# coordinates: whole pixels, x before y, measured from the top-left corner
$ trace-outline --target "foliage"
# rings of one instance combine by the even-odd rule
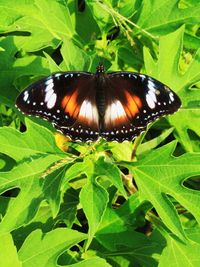
[[[199,192],[200,156],[199,138],[200,130],[200,96],[199,92],[200,70],[200,39],[199,34],[200,12],[200,4],[193,0],[142,1],[128,0],[85,1],[61,0],[8,1],[0,0],[0,7],[0,148],[0,211],[1,215],[0,230],[0,267],[20,266],[96,266],[100,267],[113,266],[168,266],[170,261],[171,266],[200,266],[199,252],[200,248],[200,196]],[[76,70],[94,71],[99,61],[103,62],[108,70],[125,70],[142,72],[154,77],[171,87],[181,97],[182,107],[176,114],[161,119],[148,127],[148,131],[133,142],[108,143],[103,140],[91,144],[70,142],[68,138],[58,135],[48,123],[36,118],[25,118],[15,107],[15,100],[18,93],[29,84],[41,77],[57,71]],[[132,161],[132,150],[138,148]]]

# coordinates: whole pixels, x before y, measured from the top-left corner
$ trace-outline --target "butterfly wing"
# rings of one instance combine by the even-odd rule
[[[54,74],[37,82],[32,84],[19,95],[16,101],[17,107],[24,113],[30,115],[38,116],[48,120],[58,129],[66,135],[70,136],[74,140],[82,140],[80,141],[95,140],[98,138],[98,129],[99,121],[95,98],[95,79],[93,74],[85,72],[65,72]]]
[[[181,104],[179,97],[165,85],[149,76],[137,73],[125,72],[115,72],[107,75],[104,84],[106,94],[105,97],[105,113],[103,127],[101,134],[104,138],[110,141],[113,140],[121,141],[126,140],[131,140],[141,132],[145,130],[148,123],[153,121],[163,115],[171,114],[178,110]]]

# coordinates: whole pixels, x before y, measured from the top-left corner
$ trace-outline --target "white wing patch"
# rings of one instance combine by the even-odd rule
[[[169,94],[169,96],[172,102],[174,101],[174,95],[171,91]]]
[[[25,90],[23,99],[26,103],[29,97],[29,94],[27,90],[26,92]]]
[[[58,96],[54,93],[53,93],[48,100],[47,104],[47,108],[50,109],[52,109],[55,105],[57,97]]]
[[[120,101],[118,100],[116,100],[116,101],[112,103],[112,104],[107,107],[105,114],[105,123],[108,124],[109,124],[113,122],[118,119],[120,119],[124,117],[126,118],[126,114],[124,109]]]
[[[149,107],[149,108],[154,109],[156,107],[157,99],[156,94],[156,90],[153,88],[151,88],[146,95],[146,100]]]
[[[148,93],[146,96],[146,100],[149,107],[149,108],[154,109],[156,105],[155,104],[154,100],[150,94]]]
[[[98,124],[99,118],[98,111],[96,107],[97,106],[92,105],[88,100],[84,100],[81,106],[79,113],[80,119],[87,120],[85,121],[92,122],[96,122],[94,123]]]
[[[57,96],[53,89],[54,83],[53,84],[53,79],[48,79],[50,80],[47,80],[45,84],[46,84],[45,93],[45,97],[44,101],[47,105],[48,110],[49,109],[52,109],[55,105],[56,104]]]

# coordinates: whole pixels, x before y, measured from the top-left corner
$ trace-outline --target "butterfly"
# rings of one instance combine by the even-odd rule
[[[59,130],[73,140],[88,141],[93,141],[101,137],[109,141],[115,140],[119,142],[126,140],[131,140],[144,131],[149,123],[164,115],[171,114],[177,111],[181,105],[180,98],[170,89],[165,85],[157,80],[143,74],[131,72],[113,72],[106,74],[103,65],[99,64],[95,74],[88,72],[76,71],[55,73],[34,83],[17,96],[16,105],[20,111],[28,115],[38,116],[48,120]]]

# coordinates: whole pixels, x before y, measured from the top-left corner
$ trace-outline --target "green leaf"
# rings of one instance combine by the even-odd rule
[[[170,128],[166,130],[157,137],[154,138],[149,141],[146,142],[139,145],[136,152],[136,155],[141,155],[139,154],[145,153],[149,151],[154,148],[155,148],[165,140],[174,130],[174,128]]]
[[[24,160],[22,159],[38,156],[36,157],[42,156],[46,156],[50,154],[60,155],[60,160],[65,154],[57,146],[53,134],[48,130],[42,126],[32,122],[32,121],[27,119],[26,122],[27,130],[24,134],[12,128],[8,127],[4,127],[0,128],[0,140],[1,152],[11,157],[17,161]]]
[[[15,165],[15,160],[14,160],[8,156],[4,154],[1,154],[0,152],[0,170],[1,172],[5,172],[11,170]]]
[[[200,4],[195,2],[194,6],[187,8],[183,8],[185,9],[179,7],[179,0],[169,0],[161,2],[160,0],[156,0],[154,1],[148,1],[142,2],[141,7],[142,8],[140,14],[137,24],[143,29],[154,34],[164,35],[175,30],[179,27],[184,24],[192,24],[199,23],[200,15]]]
[[[90,55],[90,54],[85,52],[84,50],[80,48],[72,42],[64,42],[61,48],[61,53],[64,60],[63,64],[65,64],[65,69],[73,71],[74,70],[85,70],[90,71],[92,67],[92,63],[94,59],[95,61],[95,57],[94,53]]]
[[[93,258],[82,261],[81,262],[70,265],[66,265],[69,267],[86,267],[90,266],[101,267],[111,267],[111,265],[106,262],[107,261],[101,258],[96,257],[94,258]]]
[[[189,239],[193,240],[192,241],[197,243],[200,244],[200,227],[198,226],[195,227],[190,229],[186,229],[186,233]]]
[[[8,232],[13,230],[21,226],[30,222],[30,221],[35,215],[43,198],[43,194],[41,188],[41,184],[42,180],[39,179],[41,176],[50,165],[59,159],[59,157],[55,155],[50,155],[47,157],[39,158],[32,161],[21,164],[11,170],[10,172],[0,173],[0,193],[5,192],[14,188],[21,189],[17,197],[11,199],[5,215],[2,220],[0,224],[0,234]]]
[[[22,263],[19,261],[17,252],[15,247],[13,241],[11,234],[4,234],[6,235],[1,235],[0,250],[0,266],[7,267],[22,267]]]
[[[57,220],[61,220],[66,224],[68,228],[71,228],[75,222],[76,224],[77,222],[77,217],[76,219],[77,211],[77,207],[79,204],[79,191],[74,189],[70,187],[65,193],[63,199],[63,201],[61,205],[59,213],[56,218]]]
[[[43,186],[43,190],[44,194],[50,205],[52,212],[53,217],[55,218],[59,210],[62,199],[62,195],[60,189],[62,182],[62,180],[65,174],[66,168],[66,166],[62,166],[62,167],[59,168],[59,167],[46,176],[44,182]]]
[[[117,144],[113,142],[110,145],[109,143],[109,147],[111,150],[115,159],[119,161],[121,160],[125,160],[130,161],[131,159],[132,152],[133,148],[133,144],[131,142],[127,142],[117,143]]]
[[[66,2],[70,12],[70,16],[73,26],[73,28],[77,30],[76,31],[81,40],[85,40],[83,41],[88,44],[91,40],[95,40],[93,39],[100,34],[100,33],[97,22],[94,18],[90,8],[87,7],[87,3],[86,2],[86,7],[84,11],[82,12],[81,13],[78,9],[78,2],[77,2],[73,0],[70,0]],[[85,25],[87,25],[87,30],[85,30]],[[83,0],[82,3],[84,3]]]
[[[122,260],[128,260],[129,266],[139,263],[144,266],[155,266],[156,262],[156,257],[152,256],[152,252],[156,253],[160,253],[163,247],[163,245],[146,237],[145,235],[134,230],[135,225],[136,215],[138,218],[138,213],[136,214],[140,204],[138,193],[130,197],[127,202],[119,208],[115,209],[111,207],[107,207],[101,223],[96,234],[95,235],[95,239],[101,246],[96,248],[101,251],[102,254],[110,258],[114,262],[118,263],[120,255]],[[123,264],[120,266],[124,266]]]
[[[104,27],[112,22],[112,18],[110,14],[109,13],[105,7],[105,9],[101,8],[100,7],[98,2],[97,1],[95,5],[94,6],[94,2],[92,0],[88,0],[87,2],[89,7],[91,11],[91,12],[95,18],[96,23],[97,22],[101,32]]]
[[[100,242],[101,246],[108,248],[108,257],[113,260],[117,264],[118,260],[117,255],[129,260],[129,266],[133,266],[138,263],[142,266],[147,266],[149,267],[156,266],[157,261],[155,255],[152,256],[152,252],[159,253],[162,248],[161,244],[153,242],[143,234],[137,232],[130,228],[128,229],[122,229],[118,226],[116,224],[114,228],[110,228],[108,227],[104,233],[99,233],[97,237],[98,241]]]
[[[200,64],[199,60],[200,52],[200,48],[197,52],[191,63],[189,64],[187,69],[184,74],[181,74],[179,70],[179,65],[180,57],[182,49],[182,44],[183,34],[184,28],[183,27],[171,34],[165,36],[160,39],[159,54],[157,62],[154,61],[150,54],[146,49],[144,50],[145,66],[148,74],[156,78],[169,86],[178,93],[181,98],[182,102],[182,106],[180,110],[175,114],[173,116],[169,116],[169,120],[170,124],[174,126],[178,135],[178,139],[187,151],[199,151],[199,144],[196,148],[192,147],[192,141],[188,133],[188,129],[192,130],[198,137],[200,134],[200,123],[199,125],[200,109],[199,104],[200,98],[199,89],[191,89],[192,86],[200,80]],[[170,50],[170,56],[165,52]]]
[[[127,225],[128,226],[131,219],[130,218],[134,213],[137,209],[141,203],[138,194],[135,194],[131,196],[130,197],[120,208],[116,209],[113,208],[108,206],[106,210],[100,225],[98,229],[98,231],[96,235],[97,239],[99,239],[98,234],[102,234],[107,232],[107,228],[112,229],[116,227],[122,229],[124,228],[124,230],[127,229]],[[116,245],[111,242],[110,246],[114,247]]]
[[[18,78],[22,76],[29,75],[34,75],[38,76],[50,74],[47,69],[48,65],[47,64],[46,59],[39,56],[35,56],[33,55],[15,59],[15,56],[19,49],[21,49],[21,45],[24,41],[24,36],[17,40],[15,37],[10,36],[5,38],[4,37],[0,38],[0,44],[5,50],[4,52],[0,52],[0,70],[1,68],[0,77],[0,84],[1,82],[0,95],[1,102],[14,108],[14,103],[17,96],[19,92],[13,85],[14,81]]]
[[[198,205],[200,200],[200,196],[198,192],[182,186],[183,182],[189,177],[197,175],[200,173],[200,153],[187,153],[178,157],[171,156],[175,148],[175,143],[173,142],[149,153],[139,161],[134,163],[126,163],[125,165],[131,171],[139,189],[141,201],[150,201],[156,210],[160,217],[170,230],[180,238],[183,239],[185,235],[176,210],[171,201],[169,196],[173,197],[178,202],[188,210],[195,217],[198,222],[200,222],[200,209]]]
[[[134,13],[138,12],[136,11],[137,7],[137,1],[135,0],[119,0],[121,1],[116,1],[117,5],[118,3],[118,7],[120,14],[121,14],[127,18],[130,17],[132,17]]]
[[[1,33],[16,32],[15,31],[32,33],[24,38],[24,43],[21,44],[21,48],[27,51],[33,51],[38,50],[44,47],[58,45],[59,41],[63,38],[68,38],[73,36],[75,32],[72,25],[70,15],[66,4],[62,3],[58,1],[52,1],[50,2],[46,0],[42,1],[37,0],[33,2],[31,1],[25,1],[23,0],[16,2],[12,0],[8,2],[4,0],[1,3],[0,7],[2,11],[1,21]]]
[[[86,238],[85,234],[72,230],[65,228],[58,228],[48,233],[44,234],[39,230],[32,232],[25,241],[19,251],[19,258],[23,264],[23,267],[38,266],[42,267],[44,266],[53,267],[57,266],[57,260],[58,256],[71,247],[75,245]]]
[[[199,254],[200,248],[200,244],[189,242],[185,244],[177,241],[169,236],[168,235],[167,246],[164,250],[161,256],[159,265],[160,267],[164,267],[171,263],[170,265],[174,267],[180,267],[178,266],[184,267],[193,266],[195,267],[200,265],[200,259]]]
[[[125,198],[126,198],[127,195],[122,182],[122,178],[119,169],[113,164],[111,162],[105,161],[104,157],[100,157],[95,163],[95,169],[96,177],[104,177],[109,180],[112,184],[116,186],[116,187]]]
[[[106,190],[98,183],[96,182],[95,175],[93,178],[94,172],[94,168],[92,164],[93,163],[90,163],[91,167],[88,174],[87,174],[89,179],[88,180],[87,184],[82,188],[80,195],[80,202],[83,208],[83,210],[87,218],[89,226],[88,239],[87,245],[86,248],[89,246],[96,232],[104,214],[108,201],[108,194]]]
[[[87,172],[89,172],[91,165],[89,161],[85,160],[82,162],[74,162],[74,164],[66,171],[65,176],[63,180],[62,191],[64,192],[68,186],[68,182],[74,178],[78,177],[82,174],[85,174],[85,176]]]
[[[49,68],[51,72],[51,73],[63,71],[61,69],[56,63],[50,56],[50,55],[44,52],[44,54],[48,62]]]

